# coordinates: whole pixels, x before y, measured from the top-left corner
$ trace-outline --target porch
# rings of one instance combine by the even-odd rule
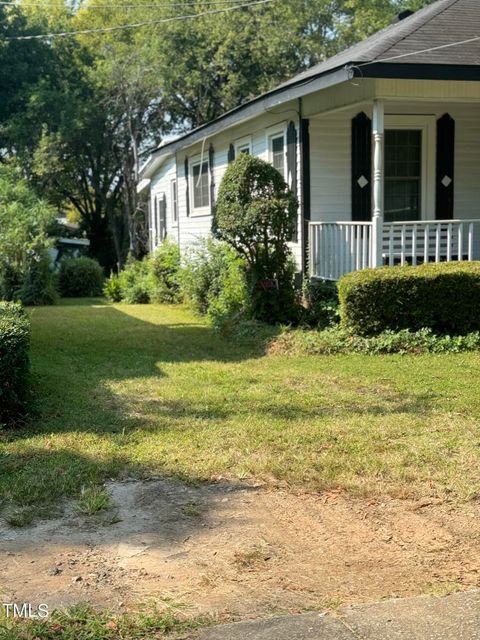
[[[310,276],[335,281],[346,273],[370,267],[480,260],[480,215],[476,213],[480,197],[480,112],[477,100],[459,103],[428,100],[418,101],[374,97],[370,105],[362,104],[363,110],[341,109],[334,113],[319,114],[313,121],[314,141],[325,147],[330,155],[315,146],[312,151],[313,165],[318,173],[312,175],[313,216],[308,223],[308,255]]]
[[[376,266],[416,265],[432,262],[445,262],[480,259],[478,247],[480,243],[480,219],[470,220],[392,222],[388,223],[362,222],[310,222],[309,227],[310,273],[312,277],[328,280],[337,280],[346,273]],[[376,233],[380,236],[380,249],[378,259],[375,259]]]

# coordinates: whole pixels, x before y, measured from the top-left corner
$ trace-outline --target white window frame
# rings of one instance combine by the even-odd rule
[[[178,226],[179,209],[178,204],[178,181],[176,177],[171,179],[170,184],[171,211],[171,224],[173,228],[179,227]],[[176,191],[176,196],[174,195]]]
[[[190,216],[205,216],[211,214],[210,208],[211,204],[210,199],[210,191],[211,175],[209,163],[208,152],[203,154],[203,160],[200,154],[194,157],[189,160],[189,180],[190,182],[189,187],[190,195],[189,193],[190,201]],[[194,167],[207,163],[208,191],[207,189],[208,197],[208,205],[200,207],[194,207],[194,184],[195,180],[194,175]]]
[[[236,159],[244,149],[248,148],[248,153],[252,156],[252,140],[251,136],[246,136],[239,139],[234,142],[235,154]]]
[[[421,220],[435,220],[435,173],[436,169],[435,128],[435,116],[425,115],[389,115],[385,114],[385,130],[394,129],[417,130],[422,131],[421,187]]]
[[[273,165],[273,156],[272,141],[277,138],[283,135],[284,143],[284,152],[283,156],[284,164],[284,180],[287,181],[288,179],[287,156],[287,126],[285,122],[281,123],[267,129],[266,134],[267,159],[269,163]]]

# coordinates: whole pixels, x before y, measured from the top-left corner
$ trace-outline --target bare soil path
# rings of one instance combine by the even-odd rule
[[[286,491],[224,481],[193,487],[176,480],[158,479],[146,482],[112,482],[108,486],[117,509],[101,515],[86,517],[76,515],[72,505],[61,518],[42,522],[26,529],[0,528],[0,593],[3,599],[48,604],[52,608],[81,601],[116,610],[136,608],[139,604],[161,599],[184,605],[187,612],[215,615],[219,620],[260,617],[279,612],[295,612],[377,600],[386,597],[436,593],[480,586],[480,557],[477,550],[480,532],[480,506],[476,503],[460,506],[386,499],[382,502],[348,498],[337,492],[320,495],[294,495]]]

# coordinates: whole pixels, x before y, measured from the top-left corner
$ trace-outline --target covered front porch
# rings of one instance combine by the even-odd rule
[[[335,281],[345,273],[371,267],[473,260],[480,260],[480,95],[478,82],[377,80],[364,85],[363,92],[369,90],[372,100],[353,106],[341,106],[310,117],[311,196],[311,214],[308,223],[308,264],[311,277]]]

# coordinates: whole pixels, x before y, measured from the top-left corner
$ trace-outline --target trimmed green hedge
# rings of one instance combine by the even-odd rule
[[[28,379],[29,375],[29,358],[30,322],[22,307],[18,304],[9,302],[0,302],[0,424],[8,424],[27,410],[29,389]]]
[[[455,262],[451,263],[429,264],[420,266],[386,267],[355,272],[343,276],[339,282],[340,313],[342,325],[360,336],[376,335],[388,330],[396,331],[407,329],[414,331],[427,328],[439,333],[460,335],[480,330],[480,262]]]

